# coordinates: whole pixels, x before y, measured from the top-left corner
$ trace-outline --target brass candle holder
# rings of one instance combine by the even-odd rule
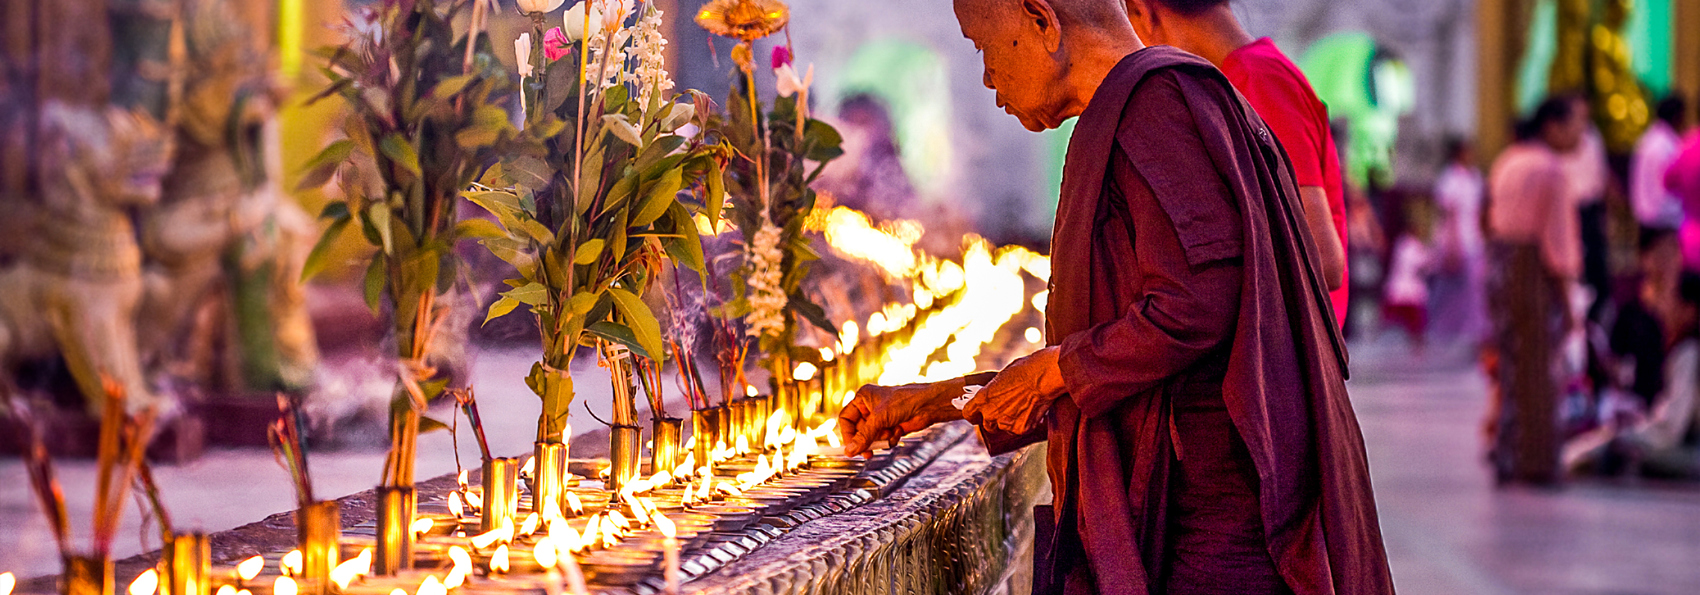
[[[617,493],[625,486],[640,476],[642,428],[636,426],[616,425],[610,428],[610,454],[611,467],[608,487],[611,492]]]
[[[567,472],[567,444],[558,443],[536,442],[534,446],[534,467],[531,485],[533,511],[541,513],[546,510],[545,502],[554,502],[559,512],[566,514],[571,513],[563,503]]]
[[[692,412],[693,441],[693,458],[698,466],[712,465],[712,456],[715,444],[721,440],[722,434],[720,422],[725,406],[721,406]]]
[[[728,404],[730,424],[726,433],[728,447],[736,447],[739,437],[743,438],[747,446],[756,446],[750,443],[750,436],[748,419],[751,406],[748,398],[739,398]]]
[[[671,472],[677,468],[682,459],[681,447],[683,420],[674,418],[658,418],[653,421],[652,436],[653,442],[650,473]]]
[[[69,554],[62,558],[64,572],[61,583],[61,595],[114,595],[114,578],[113,565],[110,557],[98,554]]]
[[[748,439],[752,448],[759,450],[765,446],[767,438],[767,423],[776,406],[772,397],[764,396],[756,396],[748,399],[749,405],[746,413],[748,426]]]
[[[166,575],[163,582],[169,595],[208,595],[212,590],[209,578],[210,572],[210,543],[205,533],[200,531],[195,531],[183,534],[172,534],[165,550],[165,567]]]
[[[373,570],[376,575],[393,576],[403,571],[412,569],[413,563],[413,542],[411,526],[416,504],[416,493],[413,487],[385,486],[377,489],[377,503],[376,544]]]
[[[339,563],[340,509],[337,501],[319,501],[304,506],[297,512],[298,546],[303,555],[302,576],[313,593],[328,593],[331,570]]]
[[[517,458],[496,457],[483,462],[482,474],[483,500],[484,507],[480,525],[481,531],[486,532],[499,528],[504,520],[515,517],[518,510],[518,490],[517,486],[519,463]]]

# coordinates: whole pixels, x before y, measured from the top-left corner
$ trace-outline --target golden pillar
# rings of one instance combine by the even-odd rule
[[[1477,140],[1477,153],[1485,166],[1502,149],[1511,142],[1511,127],[1517,116],[1515,109],[1515,90],[1516,71],[1525,46],[1533,0],[1480,0],[1477,5]]]
[[[1700,22],[1700,0],[1672,0],[1673,59],[1672,61],[1674,89],[1680,90],[1691,102],[1700,101],[1700,26],[1693,25]]]

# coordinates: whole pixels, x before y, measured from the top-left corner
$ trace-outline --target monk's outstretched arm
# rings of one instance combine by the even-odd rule
[[[1193,365],[1204,355],[1229,342],[1236,325],[1242,283],[1240,258],[1231,258],[1191,264],[1171,220],[1129,163],[1111,165],[1118,187],[1128,190],[1126,203],[1132,223],[1139,284],[1144,288],[1134,304],[1127,306],[1123,317],[1071,335],[1060,343],[1059,366],[1069,394],[1085,416],[1095,416],[1106,413],[1131,396],[1142,394]],[[1194,205],[1218,205],[1210,208],[1232,209],[1230,199],[1222,196],[1198,196]],[[1235,221],[1239,215],[1230,211],[1216,221]],[[1225,238],[1240,234],[1238,228],[1220,230]]]

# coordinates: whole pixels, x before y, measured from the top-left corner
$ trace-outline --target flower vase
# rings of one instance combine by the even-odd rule
[[[534,468],[531,486],[532,500],[532,510],[541,516],[548,511],[547,503],[553,502],[556,510],[564,515],[571,512],[562,504],[566,485],[567,459],[568,445],[561,443],[535,442],[534,447]]]
[[[70,554],[63,557],[63,575],[61,583],[62,595],[114,595],[114,576],[112,560],[108,556],[97,554]]]
[[[615,425],[610,428],[610,447],[609,454],[611,465],[607,487],[610,492],[616,494],[640,476],[642,428],[637,426]]]
[[[665,472],[671,473],[678,467],[682,460],[681,447],[683,420],[674,418],[658,418],[653,421],[652,434],[653,443],[650,474]]]
[[[480,531],[487,532],[500,528],[504,520],[510,520],[515,517],[518,509],[518,494],[517,485],[519,464],[516,458],[497,457],[484,461],[482,471],[483,502],[484,506],[480,524]]]
[[[166,575],[163,579],[164,592],[170,595],[207,595],[212,592],[209,580],[210,570],[210,543],[205,533],[200,531],[194,531],[183,534],[172,534],[165,550],[165,569]]]
[[[416,503],[416,494],[412,486],[384,486],[377,489],[377,510],[376,537],[377,545],[374,560],[374,574],[385,576],[394,576],[403,571],[413,569],[413,542],[411,529]]]

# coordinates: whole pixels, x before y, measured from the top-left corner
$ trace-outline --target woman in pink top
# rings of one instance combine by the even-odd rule
[[[1347,315],[1346,213],[1341,169],[1326,109],[1301,71],[1267,38],[1252,38],[1236,19],[1227,0],[1123,0],[1137,34],[1149,45],[1170,45],[1207,59],[1218,67],[1260,115],[1287,152],[1306,210],[1307,225],[1317,249],[1337,322],[1343,325]]]

